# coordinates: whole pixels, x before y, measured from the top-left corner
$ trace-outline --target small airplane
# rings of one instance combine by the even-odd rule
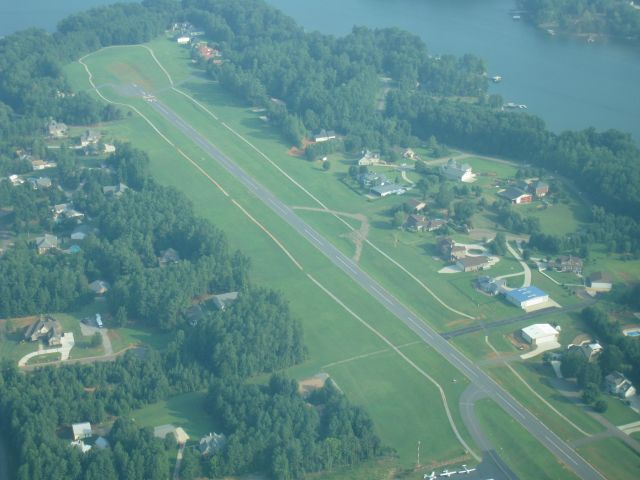
[[[447,477],[447,478],[451,476],[456,474],[457,473],[454,469],[454,471],[450,471],[447,469],[446,469],[439,475],[442,477]]]
[[[468,468],[467,465],[462,464],[462,470],[458,471],[459,474],[467,474],[472,472],[476,470],[476,468]]]
[[[433,472],[432,470],[431,474],[424,474],[423,476],[423,480],[436,480],[437,476],[434,470]]]

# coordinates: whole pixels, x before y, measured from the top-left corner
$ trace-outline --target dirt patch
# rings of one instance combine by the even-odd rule
[[[326,382],[329,378],[329,375],[326,373],[320,373],[313,376],[299,381],[298,384],[298,391],[301,396],[305,397],[311,394],[315,390],[323,388]]]
[[[288,155],[296,157],[302,157],[304,154],[307,147],[308,146],[315,143],[307,139],[303,139],[302,142],[302,147],[300,148],[293,146],[287,151]]]
[[[465,318],[460,318],[462,319],[455,320],[447,323],[446,326],[447,328],[460,327],[465,327],[469,325],[470,324],[470,320]]]
[[[13,333],[21,329],[29,326],[40,318],[37,316],[27,316],[29,317],[24,317],[8,319],[4,319],[0,320],[0,325],[6,325],[9,320],[12,329],[9,333]]]
[[[366,240],[370,230],[370,223],[368,217],[362,214],[353,214],[345,212],[341,212],[312,207],[292,207],[293,209],[327,213],[341,217],[350,218],[359,221],[361,225],[359,229],[350,231],[349,233],[340,235],[340,237],[350,239],[354,244],[355,248],[355,252],[352,258],[354,262],[358,263],[361,257],[363,246]]]

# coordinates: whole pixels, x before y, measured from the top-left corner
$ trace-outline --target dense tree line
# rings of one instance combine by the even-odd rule
[[[519,6],[526,10],[527,14],[536,25],[559,28],[563,32],[578,34],[603,34],[626,39],[636,40],[640,39],[640,10],[636,9],[629,0],[519,0]]]
[[[211,457],[204,466],[204,471],[211,476],[219,477],[233,473],[247,473],[258,470],[268,471],[271,477],[281,479],[292,479],[303,478],[307,472],[326,470],[345,465],[352,465],[381,454],[382,448],[370,418],[362,409],[353,406],[328,382],[325,387],[310,397],[308,405],[297,393],[297,383],[280,376],[273,376],[267,386],[250,385],[237,382],[216,382],[211,386],[207,400],[207,406],[213,415],[222,418],[224,431],[229,432],[225,447]]]

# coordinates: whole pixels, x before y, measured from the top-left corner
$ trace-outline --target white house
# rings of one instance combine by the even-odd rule
[[[87,422],[72,424],[73,437],[75,441],[80,440],[91,437],[92,433],[91,424]]]
[[[475,182],[476,176],[472,171],[472,167],[467,164],[459,165],[455,160],[451,159],[445,164],[441,166],[441,173],[447,178],[451,180],[455,180],[467,183]]]
[[[92,446],[90,445],[85,444],[82,440],[75,440],[71,442],[70,441],[70,445],[75,448],[78,448],[82,453],[86,453],[91,450]]]
[[[511,303],[521,308],[526,309],[549,301],[549,295],[536,287],[531,286],[529,287],[524,287],[512,290],[506,293],[506,299]]]
[[[615,395],[621,398],[628,398],[634,396],[636,393],[636,389],[628,379],[620,372],[615,371],[605,377],[605,380],[608,391],[613,395]]]
[[[178,45],[186,45],[190,43],[191,39],[189,36],[181,36],[176,39]]]
[[[589,288],[593,290],[603,292],[609,292],[612,288],[612,280],[610,275],[606,273],[602,272],[594,272],[589,276],[588,281]]]
[[[324,129],[321,130],[316,132],[313,135],[314,142],[319,143],[328,141],[337,138],[337,136],[335,132],[331,130],[328,131]]]
[[[559,331],[549,324],[535,324],[524,328],[521,330],[524,340],[533,345],[539,345],[550,342],[557,342],[559,335]]]

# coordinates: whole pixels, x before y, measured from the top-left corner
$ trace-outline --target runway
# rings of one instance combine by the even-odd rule
[[[319,233],[306,223],[290,208],[228,158],[216,147],[174,112],[158,100],[149,103],[154,109],[230,173],[251,192],[311,244],[324,254],[330,261],[364,289],[385,308],[403,322],[427,344],[432,347],[468,378],[477,389],[496,402],[580,478],[586,480],[599,480],[604,478],[600,473],[580,456],[565,442],[543,424],[507,392],[438,333],[424,322],[373,279],[348,257],[343,254]]]

